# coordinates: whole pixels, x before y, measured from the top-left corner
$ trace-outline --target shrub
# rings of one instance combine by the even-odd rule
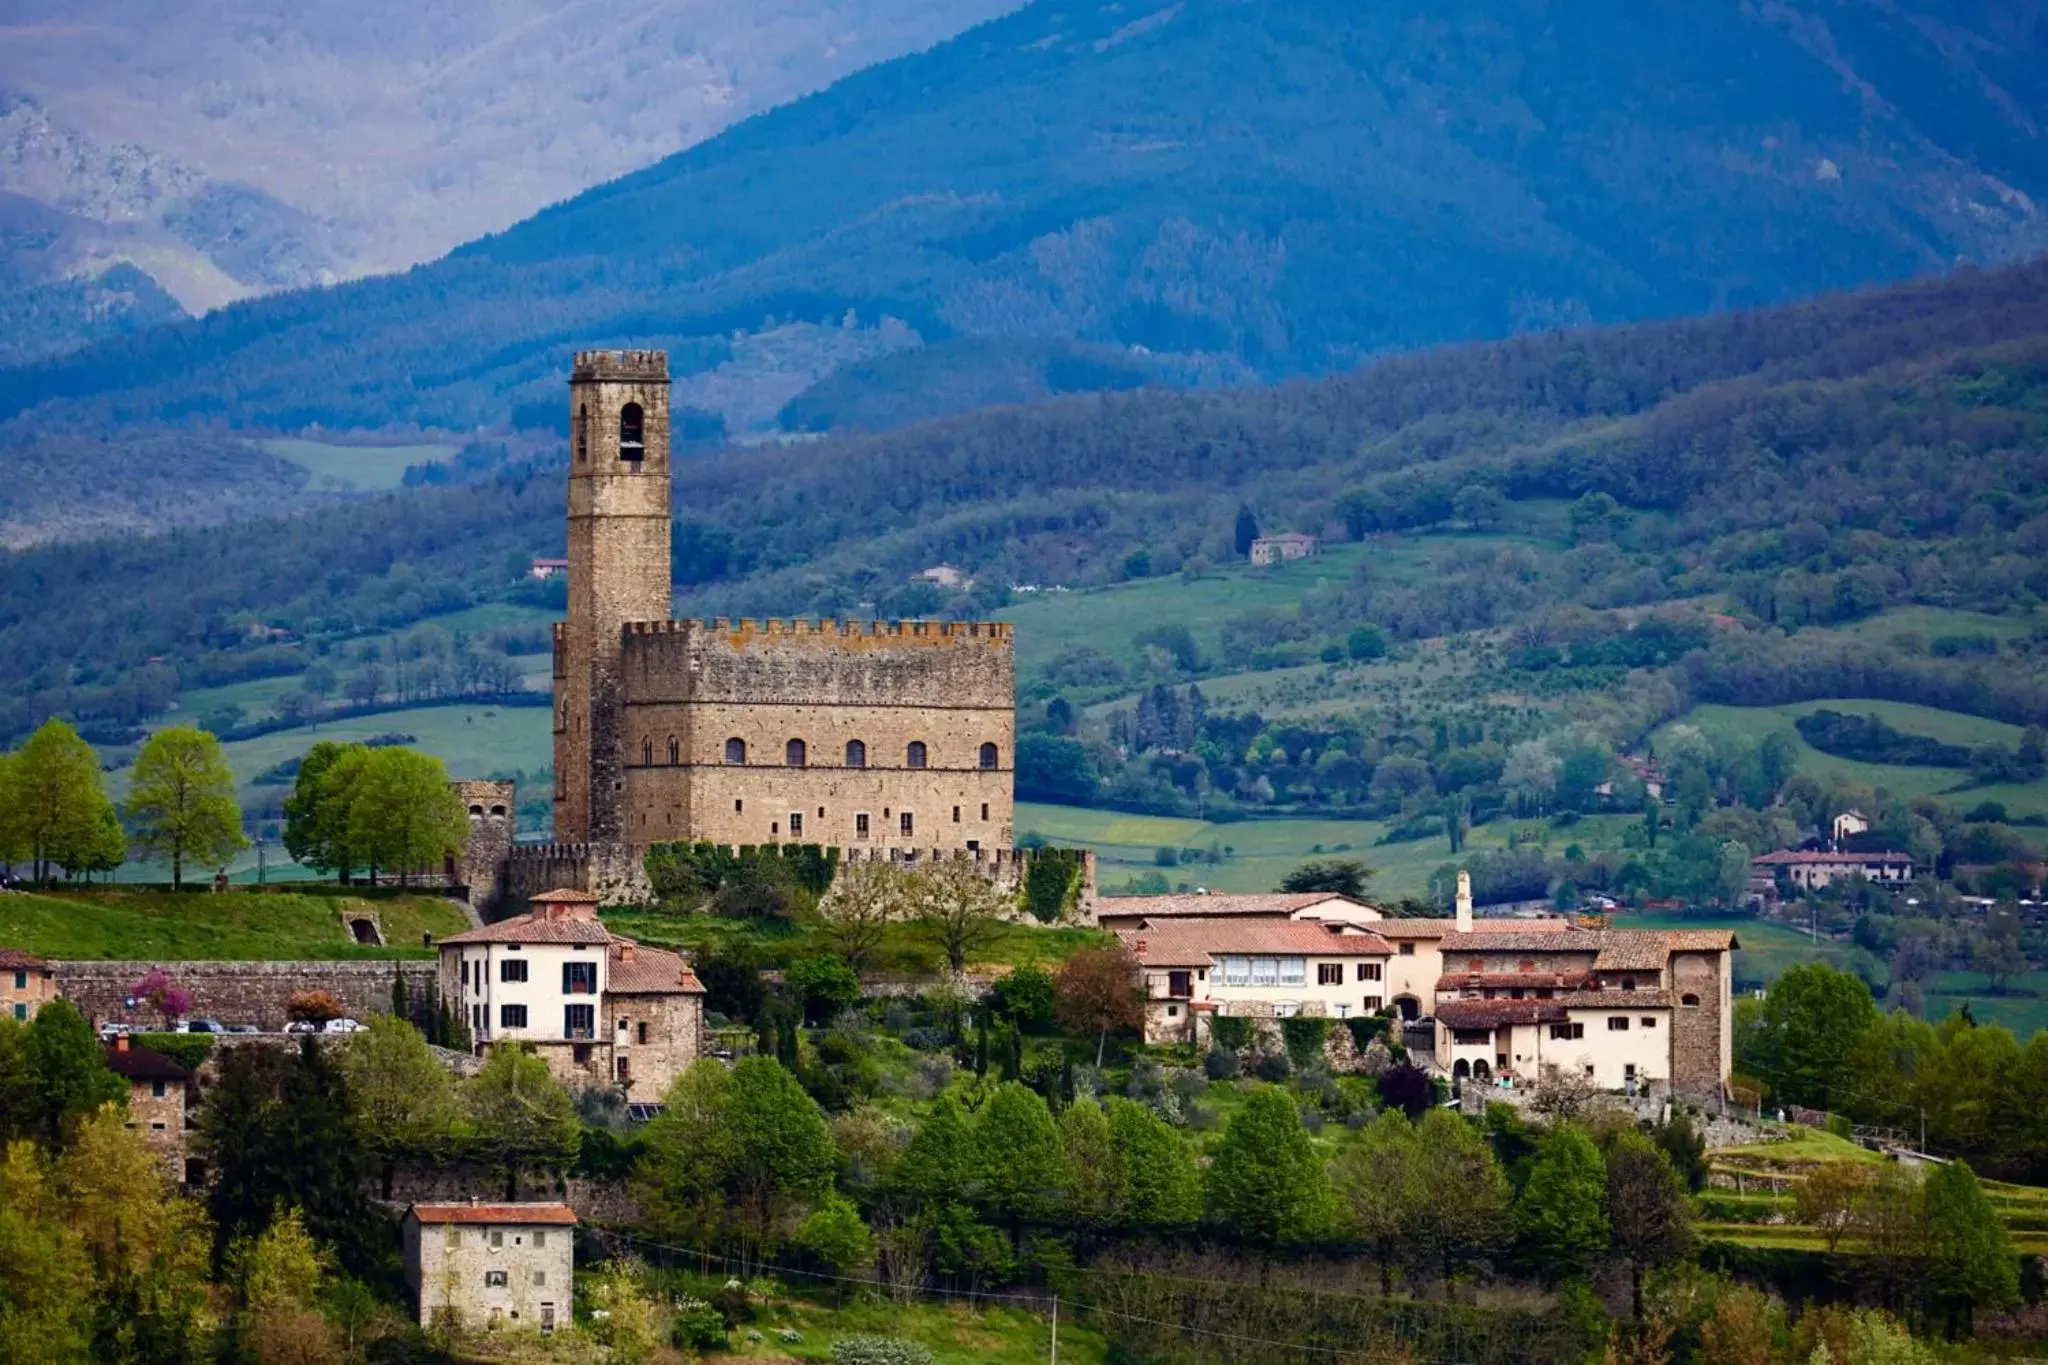
[[[210,1055],[215,1043],[214,1035],[208,1034],[143,1033],[131,1035],[132,1046],[147,1048],[167,1056],[188,1071],[197,1069]]]
[[[1250,1018],[1219,1016],[1211,1021],[1211,1033],[1215,1048],[1232,1053],[1241,1053],[1251,1042],[1253,1035],[1253,1022]]]
[[[1259,1079],[1275,1083],[1283,1082],[1291,1075],[1292,1067],[1287,1056],[1279,1051],[1261,1054],[1254,1066],[1254,1073]]]
[[[671,1345],[679,1350],[690,1351],[725,1350],[728,1346],[729,1328],[724,1317],[713,1304],[700,1300],[684,1299],[672,1321],[670,1337]]]
[[[785,982],[802,1000],[806,1021],[824,1022],[857,1002],[860,992],[859,978],[844,961],[827,954],[796,959],[783,974]]]
[[[307,989],[293,992],[287,1003],[287,1014],[291,1020],[318,1024],[344,1016],[345,1009],[332,993],[322,989]]]
[[[921,1344],[901,1338],[869,1336],[839,1338],[832,1343],[831,1358],[833,1365],[933,1365],[933,1353]]]
[[[1236,1054],[1219,1048],[1210,1052],[1205,1056],[1203,1065],[1206,1075],[1213,1081],[1227,1081],[1235,1078],[1241,1073],[1241,1065]]]
[[[1281,1031],[1288,1057],[1297,1068],[1307,1068],[1321,1059],[1325,1043],[1333,1022],[1326,1017],[1297,1016],[1281,1020]]]
[[[1022,1032],[1029,1034],[1043,1034],[1052,1032],[1055,1023],[1056,985],[1052,975],[1036,965],[1028,964],[1015,969],[994,983],[989,990],[988,1005],[992,1012],[1009,1020]]]

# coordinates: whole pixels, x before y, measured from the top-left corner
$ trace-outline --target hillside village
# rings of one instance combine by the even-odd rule
[[[107,1360],[651,1360],[713,1355],[903,1361],[1050,1354],[1156,1360],[1331,1352],[1363,1360],[1649,1360],[1679,1330],[1727,1344],[1726,1360],[1935,1360],[1910,1334],[2028,1339],[2048,1215],[2048,1036],[1919,1013],[1897,958],[1888,1012],[1863,978],[1820,961],[1783,965],[1763,991],[1743,983],[1745,941],[1806,929],[1815,948],[1920,923],[1970,923],[1987,976],[2025,976],[2038,921],[2031,898],[1976,904],[1909,846],[1933,816],[1844,805],[1758,855],[1698,831],[1797,818],[1781,770],[1746,807],[1739,750],[1725,796],[1693,772],[1685,740],[1595,775],[1590,800],[1635,804],[1646,853],[1664,836],[1707,840],[1712,866],[1689,894],[1663,899],[1583,853],[1541,898],[1517,897],[1501,853],[1452,858],[1443,897],[1378,897],[1358,859],[1320,858],[1259,893],[1103,885],[1101,858],[1018,830],[1017,631],[1006,621],[672,620],[667,360],[658,352],[585,352],[572,368],[565,619],[551,630],[552,839],[517,838],[518,784],[448,767],[405,744],[315,743],[295,765],[279,814],[292,861],[321,879],[235,884],[221,871],[247,844],[234,776],[213,733],[172,724],[143,743],[118,811],[90,746],[60,720],[42,726],[0,768],[11,884],[0,900],[1,1337]],[[131,845],[171,873],[167,886],[107,881]],[[161,950],[175,942],[234,945],[206,957]]]

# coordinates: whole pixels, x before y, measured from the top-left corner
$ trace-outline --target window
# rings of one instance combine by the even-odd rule
[[[900,814],[899,823],[900,835],[907,838],[914,836],[914,822],[913,813],[905,811]]]
[[[565,1005],[564,1026],[564,1037],[571,1039],[591,1039],[594,1035],[594,1006],[582,1004]]]
[[[16,1003],[13,1007],[14,1018],[18,1021],[26,1021],[28,1017],[26,1003]]]
[[[620,415],[620,459],[636,463],[644,458],[645,453],[643,409],[636,403],[628,403],[622,409]]]
[[[727,740],[725,744],[724,761],[727,765],[745,765],[747,761],[746,746],[744,740],[734,737]]]
[[[508,1273],[503,1270],[487,1270],[485,1274],[485,1288],[496,1288],[507,1287]]]
[[[532,1234],[532,1244],[535,1249],[543,1249],[546,1245],[546,1229],[535,1229]]]
[[[1697,1008],[1700,1002],[1698,995],[1689,993],[1681,996],[1681,1006],[1689,1008]]]
[[[461,963],[460,970],[460,977],[462,986],[466,988],[470,983],[470,968],[471,964],[466,959]]]
[[[1398,947],[1398,951],[1399,955],[1408,956],[1414,954],[1414,946],[1412,942],[1401,942]]]
[[[1356,980],[1361,981],[1377,981],[1382,980],[1382,964],[1376,963],[1359,963],[1357,969]]]
[[[1629,1030],[1629,1019],[1625,1016],[1609,1016],[1607,1022],[1607,1029],[1612,1032],[1625,1031]]]
[[[793,738],[787,741],[785,749],[785,762],[787,766],[796,767],[802,767],[806,765],[807,750],[804,740]]]
[[[1363,998],[1363,1009],[1369,1013],[1376,1013],[1383,1008],[1383,997],[1375,995],[1370,995]]]
[[[984,802],[980,807],[980,819],[985,822],[989,819],[989,804]]]
[[[653,767],[654,752],[652,740],[643,740],[642,753],[642,767]]]
[[[1301,985],[1305,983],[1305,959],[1298,957],[1285,957],[1278,960],[1278,982],[1284,985]]]
[[[864,840],[870,837],[869,813],[859,811],[855,816],[855,838]]]
[[[908,744],[906,755],[906,766],[912,769],[924,769],[927,765],[927,758],[928,752],[926,744],[922,741],[913,741]]]
[[[1168,1018],[1179,1018],[1179,1005],[1169,1005],[1166,1012]]]
[[[166,1130],[166,1124],[162,1121],[152,1121],[150,1125],[152,1131],[162,1131]]]
[[[637,1041],[642,1044],[648,1043],[650,1035],[648,1023],[643,1020],[637,1024]]]
[[[562,993],[566,995],[596,994],[597,967],[595,962],[569,962],[562,965]]]
[[[979,767],[984,770],[993,770],[999,766],[999,750],[997,745],[993,743],[985,743],[980,746],[979,753]]]
[[[1250,984],[1251,978],[1250,959],[1240,956],[1230,956],[1223,959],[1222,963],[1225,985],[1240,986]]]
[[[1255,986],[1275,984],[1278,968],[1277,959],[1270,957],[1256,957],[1251,960],[1251,984]]]
[[[535,1271],[533,1274],[533,1283],[534,1287],[546,1287],[546,1271]]]
[[[489,1246],[493,1249],[502,1249],[504,1233],[502,1229],[489,1229],[488,1238]]]
[[[844,765],[850,768],[864,768],[866,764],[866,748],[863,741],[856,739],[848,741],[845,747],[845,754]]]
[[[957,805],[952,808],[952,823],[960,823],[961,819],[961,808]]]
[[[151,1081],[151,1092],[153,1098],[161,1099],[166,1097],[166,1082],[160,1079]]]
[[[1343,984],[1343,964],[1319,963],[1317,967],[1317,982],[1318,986],[1339,985]]]
[[[529,962],[522,959],[503,959],[500,964],[500,982],[525,982],[529,980]]]
[[[1634,977],[1625,977],[1621,979],[1620,989],[1626,992],[1633,992],[1636,988],[1636,983]]]
[[[791,812],[789,816],[789,832],[792,837],[802,836],[803,831],[803,812]]]
[[[1639,1018],[1639,1026],[1644,1029],[1655,1029],[1658,1025],[1658,1019],[1654,1016],[1644,1016]]]
[[[1563,1040],[1584,1039],[1584,1023],[1553,1023],[1550,1028],[1550,1037],[1555,1040]]]
[[[629,1083],[631,1078],[630,1074],[629,1055],[621,1054],[615,1057],[615,1080],[622,1083]]]
[[[680,749],[679,742],[676,737],[672,736],[667,739],[667,761],[670,766],[678,766],[680,762]]]
[[[579,404],[576,419],[576,456],[578,463],[586,462],[588,451],[588,432],[589,420],[587,405]]]
[[[27,985],[27,971],[18,969],[15,973],[14,985],[17,990],[26,989]]]
[[[528,1023],[528,1009],[526,1005],[504,1004],[500,1006],[500,1017],[499,1024],[501,1028],[526,1028]]]

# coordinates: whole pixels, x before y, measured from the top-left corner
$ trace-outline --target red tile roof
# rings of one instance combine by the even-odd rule
[[[1845,852],[1803,851],[1783,850],[1752,859],[1752,865],[1780,866],[1799,865],[1911,865],[1913,860],[1910,854],[1892,851],[1868,852]]]
[[[607,993],[641,994],[678,993],[702,994],[704,989],[689,969],[687,961],[675,952],[640,945],[631,940],[615,937],[610,948],[606,986]],[[625,951],[631,948],[631,961],[626,960]]]
[[[1568,1017],[1561,1002],[1554,1000],[1458,1000],[1439,1003],[1434,1011],[1437,1019],[1451,1028],[1470,1028],[1493,1027],[1505,1024],[1529,1024],[1566,1021]]]
[[[539,904],[586,904],[595,905],[599,903],[599,897],[589,892],[572,888],[562,888],[544,892],[528,898],[530,903]]]
[[[13,970],[35,970],[48,971],[48,966],[45,961],[22,950],[0,947],[0,969]]]
[[[1731,950],[1739,946],[1732,930],[1600,930],[1574,931],[1564,937],[1551,932],[1517,933],[1455,933],[1444,936],[1441,947],[1444,954],[1506,952],[1594,953],[1601,967],[1617,970],[1649,970],[1662,966],[1672,952],[1710,952]]]
[[[1388,939],[1419,939],[1440,938],[1457,932],[1457,921],[1452,918],[1390,918],[1374,922],[1373,931]],[[1472,932],[1483,934],[1576,932],[1569,920],[1560,918],[1474,918]]]
[[[1577,992],[1561,998],[1561,1002],[1570,1008],[1643,1009],[1669,1009],[1672,1003],[1670,993],[1662,990],[1592,990]]]
[[[1439,977],[1435,987],[1436,991],[1529,988],[1576,989],[1588,980],[1585,972],[1532,971],[1528,972],[1472,973],[1447,973]]]
[[[1319,957],[1382,957],[1391,955],[1392,947],[1374,933],[1336,933],[1315,922],[1242,920],[1156,920],[1139,929],[1118,930],[1119,937],[1131,948],[1144,966],[1207,966],[1216,955],[1306,956]]]
[[[572,1226],[578,1221],[575,1211],[563,1203],[414,1203],[407,1211],[423,1224],[482,1224]]]
[[[1335,902],[1353,908],[1363,917],[1379,913],[1364,904],[1335,893],[1311,892],[1236,895],[1187,893],[1158,896],[1103,898],[1097,904],[1097,919],[1133,917],[1179,919],[1239,917],[1285,919],[1302,910]]]
[[[451,934],[439,940],[440,945],[458,945],[504,943],[537,944],[610,944],[614,937],[596,920],[526,915]]]

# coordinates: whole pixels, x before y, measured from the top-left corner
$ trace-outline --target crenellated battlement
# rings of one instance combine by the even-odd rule
[[[570,383],[626,382],[667,384],[669,378],[666,352],[661,350],[590,350],[576,353]]]
[[[733,645],[759,640],[803,640],[826,642],[843,640],[923,642],[927,643],[1012,642],[1014,627],[1006,621],[954,622],[918,620],[876,621],[869,622],[803,618],[717,618],[632,622],[623,628],[627,635],[654,636],[703,632],[726,636]]]

